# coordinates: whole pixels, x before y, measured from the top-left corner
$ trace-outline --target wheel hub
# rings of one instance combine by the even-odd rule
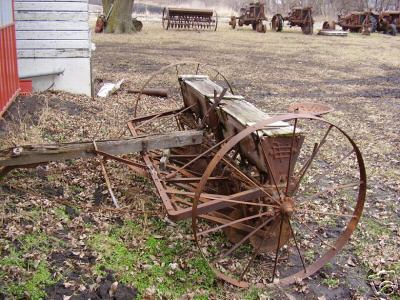
[[[293,215],[294,211],[294,202],[293,198],[285,196],[282,200],[280,207],[281,214],[287,217],[291,217]]]

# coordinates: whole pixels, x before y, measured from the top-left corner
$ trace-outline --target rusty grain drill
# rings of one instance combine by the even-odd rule
[[[0,166],[13,168],[61,159],[99,155],[130,166],[133,171],[152,179],[168,215],[172,221],[191,219],[194,238],[201,254],[218,277],[234,285],[244,288],[257,284],[277,283],[283,285],[291,284],[309,277],[330,261],[348,242],[361,216],[366,196],[366,173],[361,153],[355,143],[343,130],[323,119],[321,115],[332,111],[332,107],[319,103],[300,103],[291,105],[288,113],[270,115],[260,110],[240,95],[236,94],[222,73],[212,68],[215,76],[202,75],[202,67],[199,63],[185,62],[164,67],[146,81],[140,91],[146,91],[153,78],[174,69],[180,94],[163,98],[139,94],[136,101],[134,118],[127,124],[133,139],[117,141],[34,147],[20,147],[3,151]],[[335,143],[339,152],[328,162],[324,155],[330,141]],[[132,153],[140,150],[140,162],[116,156],[125,153]],[[162,102],[161,111],[150,112],[157,100]],[[181,107],[173,109],[171,103],[179,97]],[[171,131],[156,136],[153,128]],[[324,230],[326,224],[335,224],[335,231]],[[146,99],[152,104],[140,110]],[[187,73],[187,67],[193,67],[193,73]],[[186,67],[184,75],[179,72],[181,67]],[[343,205],[336,204],[342,199],[347,199]],[[145,115],[137,116],[139,111],[146,111]],[[346,192],[345,197],[341,195],[342,190]],[[336,175],[339,171],[345,174]]]

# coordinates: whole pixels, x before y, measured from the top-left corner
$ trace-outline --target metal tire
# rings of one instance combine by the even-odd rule
[[[239,287],[246,288],[255,283],[247,281],[242,272],[242,264],[236,265],[241,259],[245,261],[246,257],[241,258],[244,250],[232,247],[223,240],[220,242],[215,242],[210,236],[207,240],[208,235],[204,237],[205,232],[211,232],[212,228],[206,226],[202,220],[207,220],[207,216],[199,216],[197,210],[201,197],[211,175],[218,170],[228,173],[230,172],[226,168],[218,169],[224,164],[218,165],[222,162],[229,160],[228,154],[243,141],[247,140],[249,136],[265,128],[270,124],[281,121],[289,122],[294,120],[296,125],[297,120],[313,123],[316,127],[321,124],[326,124],[329,128],[325,135],[327,136],[332,128],[344,144],[338,147],[335,151],[343,151],[345,148],[347,153],[349,143],[352,150],[349,154],[344,155],[344,157],[352,156],[352,165],[354,164],[355,168],[350,166],[350,163],[343,163],[344,161],[340,159],[340,164],[348,166],[351,173],[345,174],[343,178],[354,178],[354,182],[351,186],[358,187],[352,191],[351,199],[345,200],[345,204],[340,206],[351,205],[350,211],[346,217],[346,221],[341,221],[340,229],[337,229],[338,223],[330,225],[336,230],[336,234],[332,236],[328,243],[324,244],[323,251],[311,259],[308,259],[307,266],[304,265],[304,271],[300,266],[297,260],[297,267],[292,267],[291,264],[286,265],[286,268],[294,268],[290,271],[284,270],[279,281],[272,282],[283,286],[291,284],[308,277],[315,273],[327,263],[332,260],[335,255],[347,244],[361,217],[365,201],[367,184],[366,173],[363,159],[360,151],[354,141],[341,129],[323,119],[311,115],[303,114],[287,114],[289,115],[279,116],[267,119],[247,128],[230,138],[220,149],[215,155],[204,172],[202,178],[196,188],[194,200],[192,208],[192,225],[194,238],[199,247],[201,255],[209,263],[211,268],[215,273],[217,277]],[[253,274],[259,274],[255,279],[264,282],[268,278],[263,277],[267,274],[264,269],[268,268],[272,271],[271,264],[267,264],[267,260],[271,260],[268,255],[263,257],[257,249],[254,254],[246,254],[252,257],[247,265],[247,259],[244,270],[247,272],[251,263],[254,261],[253,266],[254,269]],[[309,200],[299,200],[302,199],[308,199],[310,195],[304,192],[297,200],[296,192],[287,194],[287,186],[285,196],[280,196],[281,205],[285,200],[288,195],[293,195],[293,201],[301,203]],[[270,217],[266,216],[260,222],[254,223],[254,227],[260,224],[253,232],[257,233],[260,229],[267,233],[269,223]],[[281,233],[282,231],[282,223],[285,219],[290,224],[290,219],[297,217],[285,215],[284,209],[276,209],[276,218],[280,213],[281,225]],[[253,200],[246,199],[255,205],[259,205],[256,203],[265,203],[260,198],[260,194],[256,194]],[[295,233],[292,228],[291,238],[295,243],[299,253],[297,256],[301,255],[295,237],[299,232]],[[279,241],[274,244],[279,245],[276,251],[274,274],[279,250],[282,246]],[[305,222],[312,223],[316,220],[310,215],[302,220]],[[339,216],[334,209],[330,210],[324,210],[327,214]],[[255,262],[254,259],[259,255],[259,259],[265,260],[265,264],[259,261]],[[236,249],[240,253],[235,257],[231,256]],[[250,216],[251,217],[261,216],[262,211]],[[291,176],[292,183],[296,183],[296,176]],[[336,203],[333,199],[338,196],[332,197],[332,207],[335,207]],[[305,228],[306,235],[301,235],[301,239],[305,238],[309,233]],[[207,250],[207,246],[212,247],[217,252]],[[226,251],[223,249],[230,249],[229,254],[222,256]],[[203,244],[210,240],[214,241],[211,245]],[[336,179],[338,183],[343,183],[340,176]],[[321,203],[326,203],[331,201],[323,198]],[[318,168],[324,170],[326,167],[321,164]],[[318,170],[315,174],[323,176]],[[340,215],[337,221],[346,215]],[[294,206],[292,211],[296,212],[296,206]],[[315,244],[316,249],[322,246]],[[349,210],[346,209],[342,210],[339,208],[340,212]],[[225,245],[220,248],[218,243]],[[315,230],[320,227],[317,226],[312,229]],[[348,175],[353,175],[356,177],[348,177]],[[306,214],[311,212],[306,209]],[[308,244],[300,245],[300,248]],[[316,204],[310,203],[311,207]],[[321,162],[322,164],[325,160],[325,157]],[[338,189],[337,185],[333,190]],[[271,275],[273,280],[275,275]],[[336,135],[332,138],[335,140]],[[307,158],[303,161],[307,162]],[[212,260],[207,259],[212,257]],[[329,164],[331,166],[336,164]]]
[[[279,14],[277,14],[273,16],[271,23],[271,27],[273,31],[280,32],[283,30],[283,17]]]

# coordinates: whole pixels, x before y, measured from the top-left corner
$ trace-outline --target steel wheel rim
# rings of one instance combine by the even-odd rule
[[[163,74],[169,70],[173,68],[176,68],[180,66],[186,66],[190,65],[197,66],[197,70],[196,74],[197,74],[200,68],[200,67],[207,68],[217,73],[216,77],[221,75],[221,77],[227,85],[229,89],[229,91],[233,94],[235,94],[231,84],[228,80],[226,76],[224,74],[214,67],[210,65],[194,61],[188,61],[184,62],[178,63],[173,63],[166,66],[152,73],[142,86],[140,89],[140,91],[137,96],[134,108],[134,117],[137,117],[137,114],[138,106],[143,96],[143,92],[154,79],[158,76]]]
[[[226,153],[241,141],[245,137],[255,131],[269,124],[280,121],[285,121],[293,119],[305,119],[316,120],[329,125],[337,129],[350,144],[353,148],[355,154],[359,172],[359,187],[357,199],[352,218],[347,224],[344,229],[335,239],[334,248],[326,251],[316,260],[307,266],[307,272],[300,271],[284,278],[279,281],[279,285],[288,285],[312,275],[333,258],[347,243],[356,226],[360,219],[365,201],[366,189],[366,174],[363,160],[360,152],[357,146],[351,138],[342,130],[338,127],[320,118],[305,114],[290,114],[283,116],[275,117],[247,128],[230,139],[218,152],[210,163],[197,187],[193,204],[192,213],[192,228],[195,240],[200,250],[201,246],[199,242],[198,234],[197,219],[197,208],[199,204],[199,199],[202,192],[209,177],[218,163]],[[233,278],[223,274],[210,265],[219,278],[231,283],[240,287],[248,287],[250,283],[237,280]],[[206,261],[208,261],[204,254],[200,251]]]

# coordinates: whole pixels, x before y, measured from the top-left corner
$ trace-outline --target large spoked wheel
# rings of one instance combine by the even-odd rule
[[[366,193],[366,174],[361,153],[355,143],[343,130],[320,118],[304,114],[289,114],[271,118],[245,129],[228,140],[214,156],[210,162],[196,188],[192,210],[192,225],[195,239],[202,254],[218,277],[240,287],[273,283],[287,285],[311,276],[334,257],[347,243],[361,217]],[[229,184],[217,188],[211,178],[230,177]],[[212,211],[204,211],[203,206],[210,201],[214,201],[216,209]],[[279,135],[281,131],[275,127],[283,125],[282,121],[289,123],[284,135]]]
[[[195,188],[200,180],[203,172],[211,159],[213,151],[219,149],[221,144],[218,126],[214,127],[208,126],[207,120],[215,120],[215,112],[209,113],[210,107],[206,107],[201,103],[194,103],[188,102],[191,98],[186,94],[188,89],[182,87],[187,83],[180,81],[180,74],[195,78],[202,78],[206,75],[214,82],[218,84],[217,96],[221,94],[221,89],[226,91],[226,96],[232,96],[234,93],[228,81],[222,73],[211,66],[195,62],[184,62],[176,64],[171,64],[153,73],[143,85],[141,91],[136,100],[134,118],[128,124],[130,130],[134,135],[169,134],[179,135],[188,130],[203,130],[203,142],[197,145],[173,148],[166,150],[154,150],[136,156],[135,160],[146,166],[150,176],[156,174],[158,178],[153,180],[170,218],[175,221],[190,218]],[[227,177],[210,178],[217,183],[229,182]],[[154,91],[158,92],[151,95],[145,94]],[[213,88],[210,93],[214,92]]]
[[[283,22],[284,24],[283,17],[281,15],[277,14],[278,15],[274,15],[271,22],[271,26],[273,31],[280,32],[283,30]]]
[[[188,74],[197,75],[207,75],[212,80],[216,82],[223,87],[226,87],[231,94],[234,94],[232,86],[224,74],[213,66],[198,62],[192,61],[185,61],[187,62],[176,63],[168,65],[152,73],[142,86],[136,100],[134,110],[134,117],[158,113],[169,110],[183,108],[184,104],[181,87],[178,79],[180,75]],[[162,98],[155,96],[149,96],[145,93],[147,89],[153,89],[151,88],[157,89],[162,88],[168,90],[168,95],[166,98]]]
[[[168,8],[166,7],[164,7],[162,17],[162,25],[165,30],[168,30],[170,26],[170,21]]]
[[[215,25],[214,26],[214,31],[217,31],[218,25],[218,15],[216,11],[214,11],[214,17],[213,15],[214,20],[213,20]]]

